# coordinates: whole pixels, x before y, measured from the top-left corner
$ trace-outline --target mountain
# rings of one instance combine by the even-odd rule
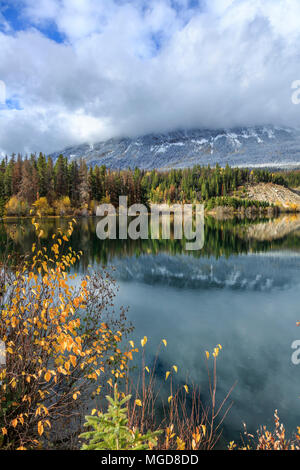
[[[197,164],[214,166],[217,162],[221,165],[257,167],[292,168],[300,166],[300,131],[295,129],[271,126],[210,130],[206,129],[186,130],[175,131],[163,134],[150,134],[135,138],[116,138],[93,144],[84,144],[66,148],[62,151],[53,153],[52,158],[56,159],[60,153],[72,160],[83,157],[89,165],[104,165],[113,169],[123,169],[139,167],[143,169],[150,169],[157,168],[161,169],[190,167]]]

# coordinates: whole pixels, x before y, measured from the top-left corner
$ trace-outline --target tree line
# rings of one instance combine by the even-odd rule
[[[88,167],[84,159],[70,161],[61,154],[55,161],[41,153],[23,157],[19,154],[4,158],[0,165],[0,213],[10,215],[27,215],[34,204],[44,214],[54,213],[59,215],[77,212],[79,213],[93,211],[95,204],[106,202],[118,206],[119,195],[128,195],[128,205],[136,203],[173,203],[177,202],[186,203],[201,201],[207,201],[213,198],[227,196],[249,183],[270,182],[286,186],[291,182],[295,183],[300,182],[300,172],[296,177],[294,173],[273,173],[266,170],[224,167],[196,166],[186,169],[172,169],[167,171],[134,169],[122,170],[112,170],[102,166]]]

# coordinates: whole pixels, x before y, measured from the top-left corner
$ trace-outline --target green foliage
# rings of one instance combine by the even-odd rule
[[[56,208],[56,215],[65,215],[79,213],[87,214],[89,207],[92,214],[91,201],[108,202],[117,207],[119,203],[119,196],[128,196],[128,205],[139,203],[143,204],[154,203],[188,203],[205,202],[217,197],[227,197],[242,192],[246,185],[260,183],[273,183],[288,187],[295,187],[300,186],[300,171],[280,172],[273,172],[262,169],[232,168],[227,165],[222,169],[218,164],[214,168],[197,165],[192,168],[180,169],[172,169],[168,171],[132,169],[124,170],[111,170],[103,166],[96,166],[88,168],[86,162],[82,159],[69,163],[66,157],[60,154],[54,165],[51,157],[47,157],[41,153],[38,157],[32,155],[28,158],[23,159],[21,155],[12,155],[10,160],[4,158],[0,164],[0,211],[12,196],[24,201],[30,206],[38,199],[45,197],[51,208]],[[56,203],[63,201],[67,196],[70,201],[70,206],[66,207]]]
[[[265,209],[271,206],[267,201],[260,201],[244,199],[239,199],[227,196],[224,197],[214,197],[208,200],[205,204],[206,210],[210,210],[216,207],[233,207],[235,210],[243,208],[246,209],[250,208],[254,208],[258,209],[260,208]]]
[[[82,450],[146,450],[153,447],[157,444],[157,437],[161,431],[149,432],[144,435],[140,434],[138,429],[133,430],[129,429],[128,424],[126,403],[132,398],[130,394],[121,400],[115,384],[114,391],[114,398],[108,396],[106,397],[109,403],[108,411],[105,413],[99,413],[98,416],[86,416],[86,422],[84,426],[92,428],[94,430],[83,433],[79,437],[88,441],[88,443],[82,446]]]

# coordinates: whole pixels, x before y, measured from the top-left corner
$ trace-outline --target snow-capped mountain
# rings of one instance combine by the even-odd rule
[[[290,168],[300,166],[300,130],[270,126],[212,130],[204,129],[175,131],[163,134],[151,134],[135,138],[116,138],[93,144],[84,144],[64,149],[51,155],[55,159],[61,153],[71,160],[83,157],[89,165],[105,165],[110,168],[117,169],[122,169],[139,167],[145,169],[158,168],[162,169],[191,167],[197,164],[205,165],[209,164],[213,166],[217,163],[224,167],[227,163],[232,166],[268,167]]]

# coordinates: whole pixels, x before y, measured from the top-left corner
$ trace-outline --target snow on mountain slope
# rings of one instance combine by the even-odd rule
[[[145,169],[158,168],[162,169],[191,167],[197,164],[205,165],[209,164],[213,166],[218,163],[222,166],[228,164],[233,166],[268,167],[290,168],[300,166],[300,130],[270,126],[216,130],[201,129],[197,130],[175,131],[164,134],[151,134],[135,138],[117,138],[93,144],[84,144],[64,149],[51,155],[55,159],[61,153],[71,159],[85,158],[89,165],[105,165],[110,168],[121,169],[139,167]]]

